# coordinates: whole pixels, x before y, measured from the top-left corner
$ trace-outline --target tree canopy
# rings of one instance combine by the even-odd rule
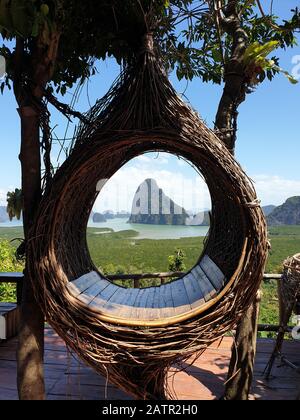
[[[113,57],[120,63],[128,61],[140,46],[140,38],[146,30],[153,30],[159,40],[169,70],[176,69],[178,79],[185,78],[190,80],[194,77],[199,77],[205,82],[221,83],[224,78],[224,68],[231,58],[233,45],[232,22],[232,13],[231,4],[235,3],[238,18],[247,38],[248,45],[258,42],[261,46],[275,40],[279,49],[295,45],[295,32],[300,28],[300,14],[297,8],[291,11],[290,19],[281,21],[272,10],[264,10],[259,1],[194,0],[173,1],[129,0],[87,0],[83,2],[72,0],[0,0],[0,29],[4,42],[0,50],[7,60],[8,79],[13,80],[15,75],[15,49],[5,41],[21,37],[24,41],[24,56],[22,62],[22,70],[25,78],[32,70],[29,62],[36,45],[36,39],[46,45],[50,43],[51,32],[56,31],[60,34],[60,39],[55,70],[51,78],[57,89],[63,93],[79,79],[84,79],[95,72],[95,60]],[[267,76],[270,80],[278,70],[269,68],[260,72],[260,82]],[[153,16],[151,28],[147,27],[145,16],[150,10]],[[278,60],[274,54],[273,62],[278,65]]]

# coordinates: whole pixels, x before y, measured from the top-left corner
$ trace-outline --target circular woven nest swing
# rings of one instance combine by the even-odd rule
[[[264,269],[268,249],[265,220],[251,182],[226,148],[213,132],[206,127],[197,114],[182,101],[172,87],[152,49],[145,48],[135,64],[128,67],[104,98],[97,103],[87,116],[88,123],[79,127],[72,152],[55,176],[51,188],[44,198],[28,243],[29,273],[38,299],[49,323],[74,351],[87,363],[119,387],[137,398],[156,398],[171,397],[171,390],[166,389],[166,372],[172,364],[186,361],[191,355],[198,356],[212,343],[234,328],[253,300],[259,287]],[[91,260],[86,240],[86,231],[89,215],[99,192],[97,188],[99,181],[109,179],[132,158],[149,151],[161,151],[173,153],[190,161],[204,177],[212,197],[212,211],[210,231],[198,263],[188,274],[167,285],[141,290],[127,289],[113,285],[100,273]]]

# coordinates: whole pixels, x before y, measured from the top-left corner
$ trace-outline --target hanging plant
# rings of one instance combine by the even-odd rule
[[[15,191],[13,192],[8,192],[7,195],[7,212],[10,220],[11,222],[15,216],[18,220],[20,220],[23,209],[23,198],[22,191],[19,189],[15,189]]]
[[[246,82],[249,86],[254,86],[258,84],[264,80],[267,72],[280,73],[285,75],[291,83],[295,84],[299,83],[295,78],[286,71],[277,65],[276,61],[267,58],[268,55],[276,49],[279,45],[279,41],[271,41],[262,45],[257,42],[255,42],[248,47],[245,52],[244,58]]]

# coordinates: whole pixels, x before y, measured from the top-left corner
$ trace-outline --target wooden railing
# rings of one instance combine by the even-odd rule
[[[163,284],[169,279],[179,277],[185,274],[181,272],[166,272],[164,273],[154,273],[132,274],[128,274],[108,275],[107,277],[110,281],[114,282],[119,281],[124,282],[130,280],[133,282],[134,288],[140,288],[141,284],[141,280],[145,280],[158,279]],[[22,291],[23,277],[24,277],[22,273],[0,273],[0,283],[12,283],[16,284],[17,296],[17,303],[20,304],[21,302]],[[281,326],[277,325],[264,324],[259,326],[259,332],[278,332]],[[266,282],[273,281],[282,279],[280,274],[264,274],[264,281]],[[290,332],[294,328],[291,326],[286,328],[286,332]]]
[[[167,272],[163,273],[148,273],[138,274],[110,275],[106,276],[111,282],[118,281],[126,281],[130,280],[134,282],[134,288],[140,288],[140,281],[144,279],[157,279],[161,280],[161,284],[165,283],[167,279],[170,279],[183,276],[187,273],[179,272]],[[265,274],[263,278],[265,282],[269,281],[280,280],[282,276],[279,274]],[[1,274],[0,277],[1,280]]]
[[[20,304],[22,299],[22,295],[23,279],[24,276],[23,273],[19,273],[13,272],[15,273],[0,273],[0,283],[5,283],[16,284],[16,290],[17,304]]]

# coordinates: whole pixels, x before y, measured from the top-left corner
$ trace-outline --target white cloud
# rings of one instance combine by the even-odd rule
[[[140,165],[141,161],[133,166],[125,167],[116,173],[106,184],[96,202],[95,207],[95,211],[104,211],[108,209],[116,211],[126,210],[131,212],[131,207],[134,195],[139,185],[147,178],[152,178],[156,180],[160,188],[162,188],[166,194],[178,204],[188,210],[200,211],[211,207],[210,195],[205,182],[195,172],[195,176],[185,176],[181,172],[169,167],[162,169],[149,163],[153,160],[145,155],[143,161],[150,164]],[[270,175],[260,174],[252,177],[258,196],[261,200],[263,205],[273,204],[280,205],[288,198],[296,195],[300,195],[300,180],[285,179],[276,175]]]
[[[149,156],[143,155],[141,155],[135,158],[138,163],[147,163],[147,164],[151,162],[152,160]]]
[[[144,168],[149,166],[149,167],[153,168],[153,166],[161,166],[168,165],[169,163],[169,158],[168,154],[164,153],[157,153],[156,157],[152,157],[156,155],[152,154],[150,155],[149,153],[147,154],[141,155],[135,158],[135,166],[141,167]]]
[[[0,190],[0,204],[1,206],[5,206],[6,204],[6,194],[7,194],[5,190],[1,189]]]
[[[152,178],[156,180],[160,188],[172,199],[179,205],[183,207],[187,210],[196,209],[210,208],[210,196],[205,182],[195,173],[195,177],[186,177],[180,173],[165,169],[141,167],[138,165],[136,166],[126,167],[117,172],[107,183],[104,187],[95,204],[95,211],[103,211],[109,209],[116,211],[126,210],[131,211],[132,202],[138,186],[147,178]]]
[[[285,179],[279,176],[273,175],[266,175],[262,174],[260,175],[256,175],[251,178],[255,181],[255,186],[258,196],[261,200],[263,205],[267,205],[271,204],[276,205],[280,205],[284,202],[290,197],[300,195],[300,180]]]
[[[183,159],[178,159],[177,163],[179,167],[185,167],[186,163]]]

